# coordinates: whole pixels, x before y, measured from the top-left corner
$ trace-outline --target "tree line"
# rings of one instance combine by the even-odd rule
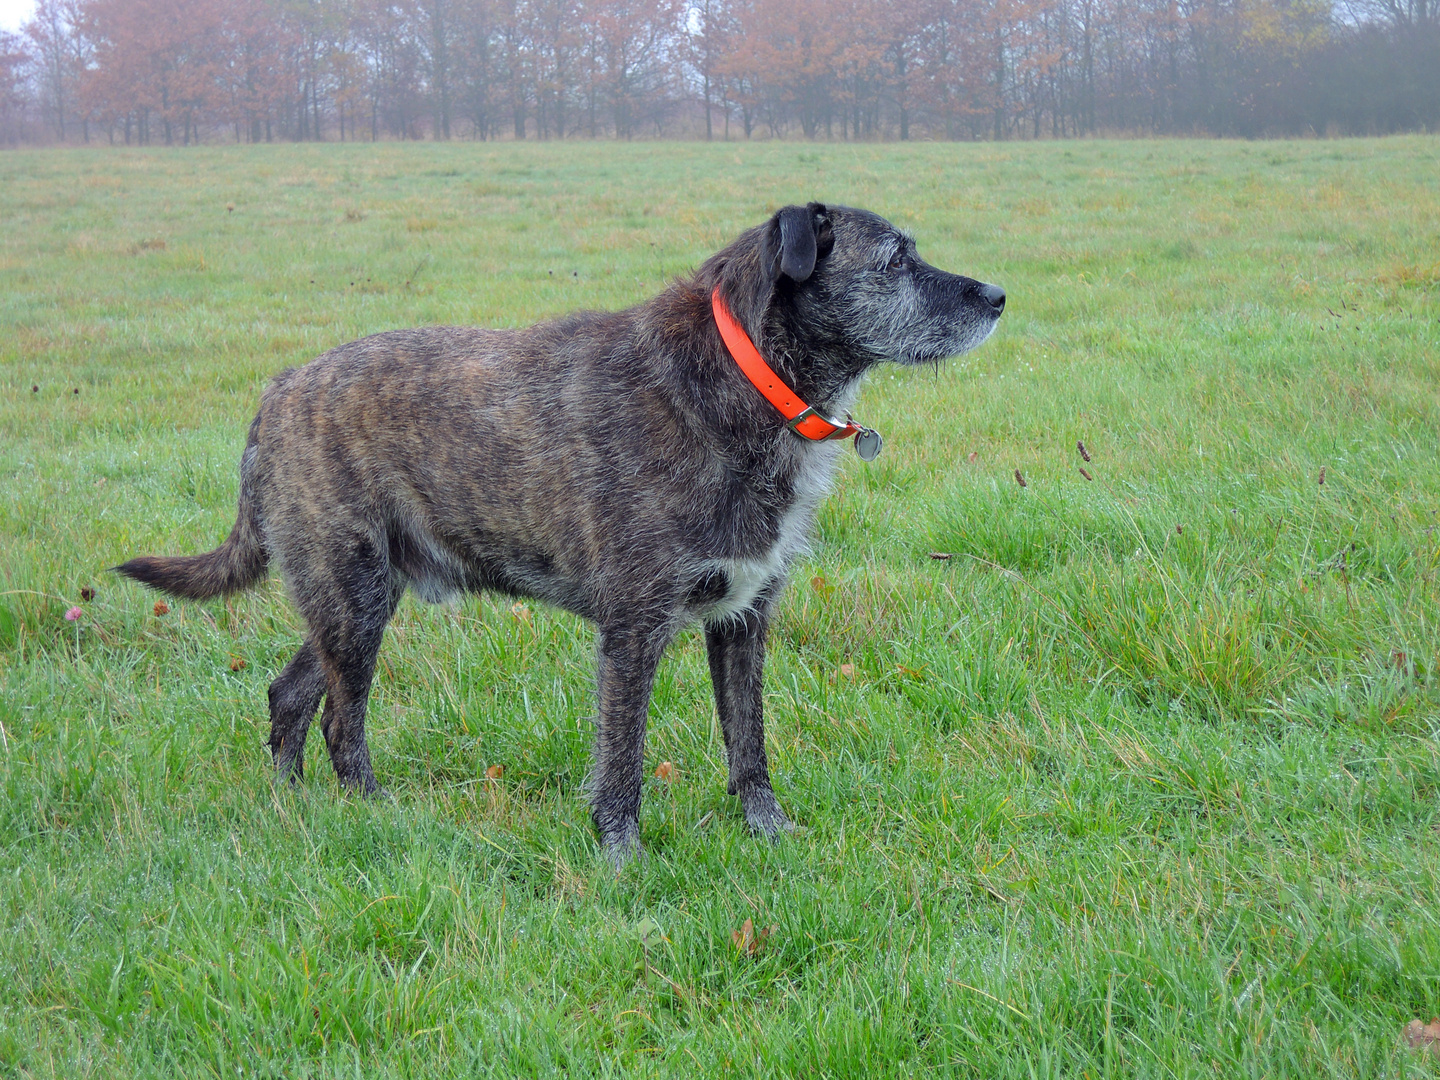
[[[0,33],[0,140],[170,144],[218,141],[649,137],[883,139],[1008,139],[1128,133],[1247,136],[1435,130],[1440,124],[1440,0],[43,0],[19,34]]]

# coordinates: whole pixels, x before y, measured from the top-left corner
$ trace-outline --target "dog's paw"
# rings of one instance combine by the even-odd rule
[[[371,777],[346,781],[341,781],[340,786],[344,795],[348,797],[356,797],[369,801],[395,802],[395,797],[389,789],[381,786]]]
[[[797,828],[780,807],[769,787],[742,794],[741,799],[747,823],[752,833],[765,836],[774,840],[783,835],[795,833]]]
[[[639,842],[638,828],[602,838],[602,857],[614,873],[620,873],[625,867],[638,860],[643,859],[645,854]]]
[[[773,842],[779,842],[783,837],[803,835],[806,831],[803,827],[797,825],[781,812],[778,816],[759,821],[747,819],[753,835],[762,835]]]

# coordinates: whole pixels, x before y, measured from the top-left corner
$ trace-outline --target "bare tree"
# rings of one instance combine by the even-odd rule
[[[238,139],[450,138],[467,130],[478,138],[633,137],[676,129],[713,139],[738,120],[743,134],[816,138],[1052,138],[1125,131],[1258,135],[1440,128],[1440,0],[42,0],[0,75],[8,83],[7,132],[24,130],[12,119],[29,109],[54,139],[86,139],[97,122],[115,139],[187,143],[216,136]]]

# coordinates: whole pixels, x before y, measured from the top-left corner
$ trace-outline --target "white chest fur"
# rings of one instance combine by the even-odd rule
[[[756,557],[716,559],[709,565],[726,573],[730,584],[725,597],[700,614],[705,622],[717,622],[736,616],[751,608],[757,598],[771,583],[784,576],[794,559],[806,550],[810,531],[819,502],[829,491],[836,461],[841,451],[841,444],[833,442],[807,444],[802,451],[802,462],[795,484],[795,498],[782,517],[775,540],[768,550]]]

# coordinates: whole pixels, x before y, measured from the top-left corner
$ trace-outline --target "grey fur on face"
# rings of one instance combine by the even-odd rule
[[[363,729],[382,631],[407,587],[430,602],[478,589],[540,599],[596,623],[598,727],[590,792],[593,819],[608,855],[618,864],[637,849],[645,726],[656,668],[666,647],[685,626],[702,623],[734,793],[752,829],[769,836],[792,827],[772,791],[764,749],[761,687],[767,627],[793,558],[802,550],[841,447],[800,437],[742,374],[722,344],[709,307],[716,288],[772,368],[808,403],[830,416],[847,409],[867,368],[882,361],[929,363],[976,346],[988,336],[1004,307],[1004,291],[924,264],[909,237],[873,213],[814,204],[785,207],[648,302],[618,313],[584,312],[516,331],[442,327],[390,332],[351,342],[276,377],[265,392],[242,457],[238,520],[224,544],[204,556],[135,558],[117,571],[178,597],[201,599],[252,587],[274,563],[308,626],[305,643],[270,687],[271,747],[279,779],[299,780],[308,728],[323,699],[321,729],[340,784],[366,794],[378,790]]]

